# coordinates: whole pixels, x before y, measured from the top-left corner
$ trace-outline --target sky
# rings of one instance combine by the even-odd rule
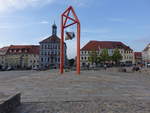
[[[106,41],[120,41],[131,47],[135,51],[142,51],[150,41],[150,0],[0,0],[0,47],[17,44],[18,45],[22,44],[26,45],[30,44],[35,45],[39,44],[40,41],[46,38],[51,35],[51,25],[55,22],[58,27],[58,35],[60,38],[60,16],[66,8],[72,5],[74,8],[79,19],[81,23],[81,48],[87,43],[91,40]],[[66,41],[68,49],[67,48],[69,58],[75,57],[76,53],[76,38],[70,41]],[[70,27],[72,28],[66,29],[66,31],[74,31],[76,27]]]

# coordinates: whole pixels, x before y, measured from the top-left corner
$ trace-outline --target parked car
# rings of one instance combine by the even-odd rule
[[[10,66],[8,66],[6,70],[7,71],[13,70],[14,69]]]
[[[36,71],[41,70],[37,67],[33,67],[32,70],[38,70]]]
[[[4,65],[1,69],[1,71],[6,71],[7,69],[6,65],[5,67]]]
[[[147,67],[150,67],[150,63],[149,64],[148,62]]]

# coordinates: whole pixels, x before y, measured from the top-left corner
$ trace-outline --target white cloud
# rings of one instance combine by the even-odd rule
[[[96,29],[83,29],[82,32],[85,33],[100,34],[106,33],[110,32],[110,30],[106,28],[98,28]]]
[[[27,7],[35,7],[39,6],[37,7],[42,6],[48,4],[54,3],[54,2],[58,4],[69,5],[74,5],[79,7],[83,6],[87,6],[91,0],[0,0],[0,13],[8,11],[10,11],[18,9],[23,9]]]
[[[44,20],[39,23],[41,24],[49,24],[49,22]]]
[[[74,3],[79,7],[87,6],[88,0],[73,0]]]
[[[49,22],[45,20],[38,22],[25,22],[21,24],[5,23],[0,23],[0,30],[4,30],[8,29],[6,30],[11,29],[18,29],[26,27],[29,27],[35,25],[41,24],[46,25],[44,24],[49,24]]]
[[[13,28],[13,26],[5,25],[1,26],[0,27],[1,31],[3,29],[9,29]]]
[[[55,0],[0,0],[0,12],[10,11],[11,10],[18,9],[22,9],[29,6],[33,7],[46,4],[49,3],[51,3]]]
[[[69,6],[71,5],[77,7],[86,7],[90,5],[93,1],[94,0],[56,0],[54,1],[58,4]]]

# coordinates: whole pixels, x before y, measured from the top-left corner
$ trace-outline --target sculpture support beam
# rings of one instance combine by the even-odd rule
[[[64,57],[65,59],[64,54],[64,29],[74,25],[76,24],[77,26],[77,36],[76,34],[77,38],[77,51],[76,66],[76,73],[79,74],[80,74],[80,31],[81,33],[80,28],[80,22],[76,14],[75,13],[75,12],[72,6],[68,7],[70,8],[67,8],[61,16],[61,34],[60,49],[60,73],[63,74],[64,72]],[[70,20],[74,22],[70,24],[67,24],[67,20],[68,21]],[[72,13],[74,18],[70,17],[69,14]],[[65,21],[64,19],[65,17]]]

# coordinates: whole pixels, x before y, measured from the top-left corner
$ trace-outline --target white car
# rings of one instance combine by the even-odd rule
[[[32,70],[39,70],[39,68],[37,67],[33,67]]]
[[[10,66],[6,69],[8,71],[12,70],[12,67]]]

